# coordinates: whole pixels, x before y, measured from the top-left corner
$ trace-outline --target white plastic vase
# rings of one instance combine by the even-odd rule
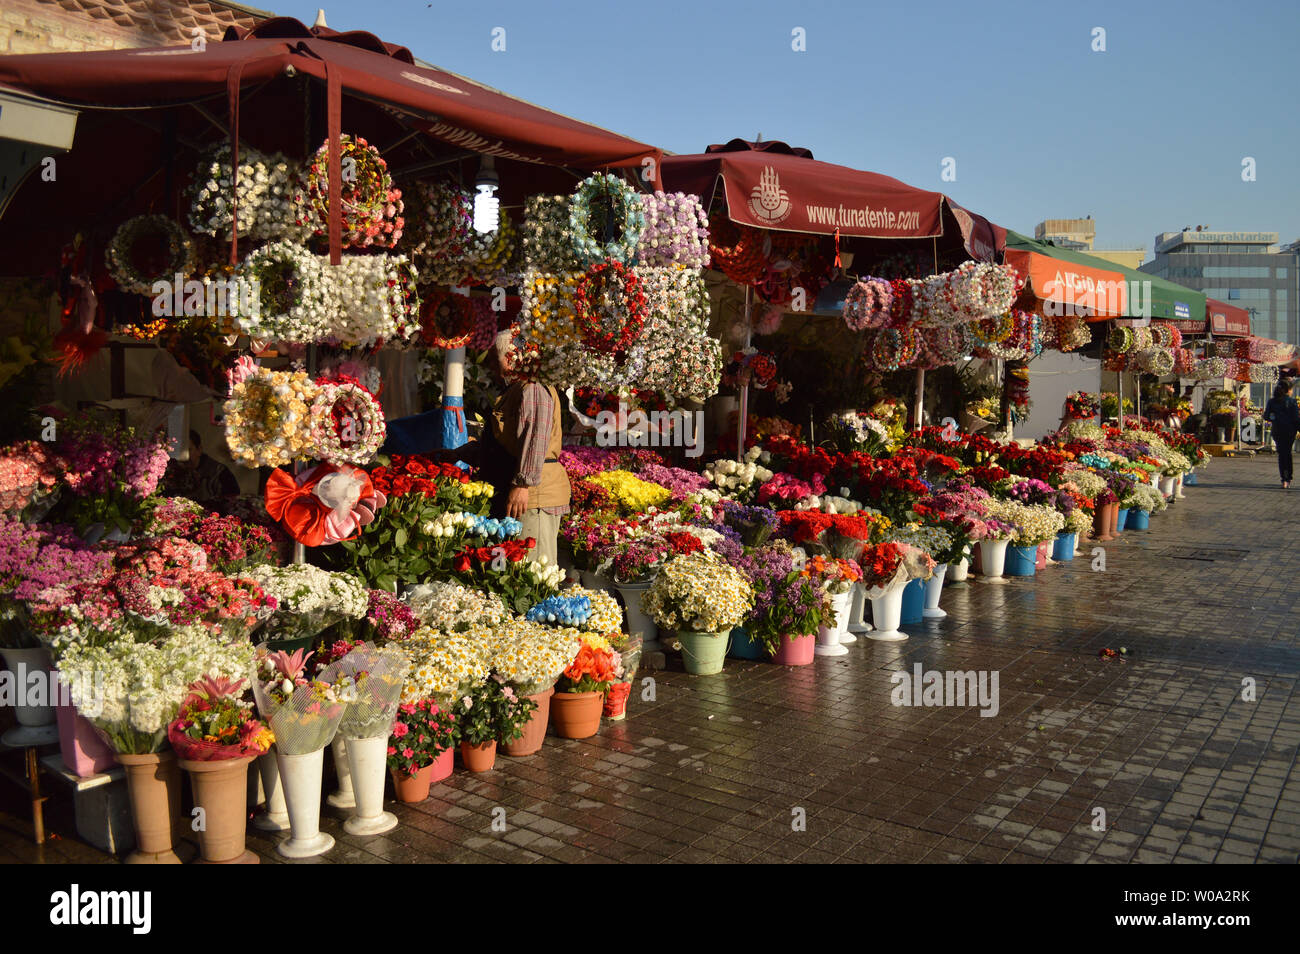
[[[855,595],[859,589],[858,583],[854,583],[846,592],[832,596],[832,606],[835,614],[836,632],[839,642],[846,644],[857,642],[857,637],[851,632],[850,627],[855,599]]]
[[[880,597],[871,599],[873,631],[867,634],[870,639],[881,641],[900,641],[908,639],[908,635],[898,630],[901,623],[903,592],[910,580],[900,580],[891,585]]]
[[[52,693],[57,694],[56,685],[49,674],[52,668],[49,655],[44,648],[0,649],[6,667],[12,672],[15,691],[14,713],[18,726],[4,733],[4,744],[19,748],[52,744],[58,742],[57,710],[53,704],[28,704],[26,687],[30,686],[33,675],[40,680],[45,680],[47,703],[55,703],[57,699],[47,697]]]
[[[657,648],[657,631],[655,621],[641,610],[640,596],[649,589],[651,584],[647,582],[634,584],[615,584],[625,604],[625,613],[628,632],[633,635],[640,634],[643,640],[643,647]]]
[[[1175,484],[1175,499],[1185,499],[1185,495],[1183,492],[1185,474],[1179,474],[1176,479]]]
[[[963,582],[967,580],[969,572],[969,561],[965,556],[961,560],[949,566],[948,579],[953,582]]]
[[[277,845],[277,850],[281,855],[291,858],[306,858],[322,854],[334,847],[334,838],[319,829],[324,752],[323,748],[304,755],[286,755],[277,751],[276,756],[291,827],[291,838]]]
[[[839,656],[847,654],[848,650],[843,644],[841,626],[847,624],[848,616],[852,601],[852,591],[832,594],[832,617],[819,627],[814,651],[817,656]]]
[[[866,596],[866,588],[859,582],[854,584],[852,592],[852,599],[847,630],[848,637],[858,633],[868,632],[872,627],[865,619],[865,614],[867,601]],[[848,642],[852,640],[846,638],[841,641]]]
[[[1160,492],[1167,498],[1172,498],[1175,492],[1175,485],[1176,481],[1173,476],[1162,476],[1160,479]]]
[[[326,797],[326,801],[330,806],[341,809],[350,809],[355,807],[355,799],[351,771],[347,755],[347,741],[339,734],[331,744],[331,750],[338,782],[338,790]]]
[[[933,575],[925,584],[925,599],[923,613],[923,619],[938,619],[946,617],[947,613],[938,606],[946,575],[949,568],[949,564],[941,564],[936,566]]]
[[[272,751],[257,758],[256,764],[266,799],[266,813],[256,815],[253,821],[253,826],[260,831],[284,831],[290,828],[283,787],[280,778],[276,755]]]
[[[1001,582],[1004,570],[1006,553],[1010,540],[1005,538],[998,540],[980,540],[982,575],[990,582],[997,581]]]
[[[351,834],[361,836],[377,835],[391,830],[399,824],[396,815],[383,810],[383,800],[387,771],[387,758],[388,735],[363,739],[347,738],[347,760],[350,767],[355,796],[355,811],[344,823],[344,829]]]

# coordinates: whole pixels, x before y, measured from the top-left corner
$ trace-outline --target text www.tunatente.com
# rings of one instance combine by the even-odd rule
[[[1115,915],[1116,926],[1193,927],[1207,929],[1213,926],[1250,926],[1250,915],[1215,915],[1145,914],[1143,915]]]

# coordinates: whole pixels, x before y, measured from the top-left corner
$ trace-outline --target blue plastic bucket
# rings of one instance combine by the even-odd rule
[[[1052,552],[1052,559],[1058,561],[1069,561],[1073,560],[1076,543],[1076,533],[1059,533],[1055,539]]]
[[[1144,531],[1149,528],[1149,524],[1150,516],[1149,512],[1135,509],[1129,513],[1127,529]]]
[[[1004,572],[1008,576],[1034,576],[1036,571],[1037,546],[1020,546],[1010,545],[1007,549]]]
[[[764,660],[767,656],[761,643],[752,638],[744,627],[735,627],[732,631],[732,644],[728,654],[733,658],[748,660]]]
[[[1118,510],[1116,528],[1117,532],[1129,529],[1128,525],[1128,521],[1130,510],[1122,508]]]
[[[902,602],[901,625],[923,622],[925,580],[916,579],[909,582],[903,590]]]

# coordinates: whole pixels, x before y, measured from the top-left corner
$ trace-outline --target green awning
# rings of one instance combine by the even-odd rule
[[[1048,242],[1042,242],[1007,229],[1006,248],[1038,253],[1067,263],[1121,274],[1128,282],[1125,310],[1125,317],[1136,318],[1145,317],[1167,320],[1195,320],[1205,313],[1207,296],[1203,293],[1161,278],[1074,250],[1062,248]]]

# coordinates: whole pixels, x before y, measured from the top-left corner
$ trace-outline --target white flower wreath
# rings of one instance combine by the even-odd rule
[[[640,194],[612,172],[592,175],[580,183],[570,203],[569,223],[574,251],[584,267],[608,260],[630,265],[635,257],[646,223],[645,209]],[[615,217],[613,228],[616,236],[604,243],[592,233],[594,205],[601,201],[608,203],[608,213]]]
[[[165,215],[152,214],[133,217],[123,222],[109,242],[106,253],[107,265],[111,276],[123,292],[152,295],[155,282],[162,281],[172,282],[177,273],[188,274],[193,266],[194,259],[192,242],[179,225]],[[140,272],[133,254],[134,245],[142,236],[164,234],[168,245],[168,264],[158,275],[145,275]]]
[[[328,382],[320,385],[311,406],[311,440],[316,458],[335,464],[347,463],[365,465],[372,460],[386,437],[386,425],[382,408],[378,400],[365,388],[350,382]],[[346,404],[342,424],[336,423],[332,414],[341,401]]]
[[[274,371],[258,367],[247,377],[234,386],[224,408],[227,444],[234,460],[249,467],[286,465],[295,460],[312,456],[311,408],[319,390],[304,371]]]
[[[329,306],[330,294],[320,260],[303,246],[285,242],[275,242],[252,252],[239,267],[240,280],[253,282],[260,300],[260,312],[254,316],[239,316],[240,329],[251,337],[297,343],[309,343],[322,340],[330,336]]]

